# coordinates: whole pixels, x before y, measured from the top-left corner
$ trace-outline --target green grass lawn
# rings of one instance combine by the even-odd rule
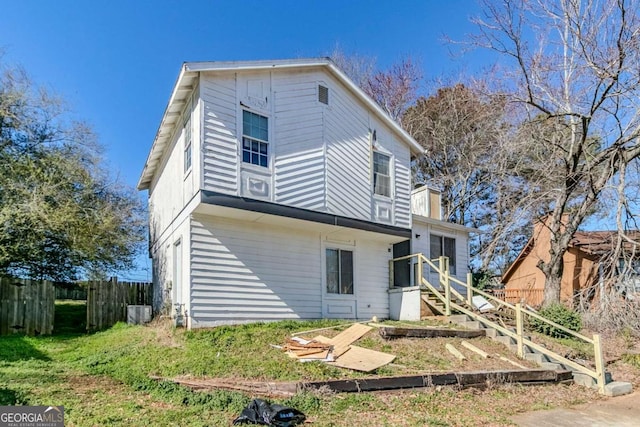
[[[335,321],[294,322],[288,321],[191,331],[176,330],[165,324],[157,323],[151,326],[130,326],[119,324],[104,332],[84,334],[84,309],[81,303],[59,302],[56,307],[56,326],[53,337],[0,336],[0,405],[65,405],[66,426],[118,425],[149,425],[222,426],[230,424],[252,397],[238,392],[220,391],[208,393],[191,391],[168,381],[153,380],[152,376],[169,378],[180,375],[204,376],[216,378],[290,381],[361,377],[365,375],[317,363],[299,363],[269,345],[280,344],[294,332],[340,324]],[[594,392],[575,386],[544,386],[533,389],[516,386],[500,386],[481,391],[474,389],[459,391],[445,388],[423,391],[357,394],[304,393],[276,402],[292,406],[306,413],[316,426],[350,426],[357,425],[380,426],[476,425],[480,424],[509,425],[508,415],[520,411],[575,403],[595,398]],[[358,344],[387,351],[398,350],[398,364],[419,364],[426,370],[454,369],[454,365],[437,348],[424,343],[394,348],[369,336]],[[380,374],[394,375],[394,367],[385,367]]]

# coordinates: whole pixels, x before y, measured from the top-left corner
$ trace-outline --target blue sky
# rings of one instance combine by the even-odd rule
[[[344,52],[375,57],[380,67],[386,67],[409,54],[422,66],[425,78],[454,75],[488,66],[482,53],[476,52],[463,56],[450,54],[453,48],[442,41],[445,34],[459,41],[474,30],[468,19],[480,12],[475,0],[368,0],[279,1],[235,0],[184,1],[170,0],[100,0],[82,1],[60,0],[3,1],[0,16],[0,49],[4,50],[3,63],[22,65],[37,84],[50,88],[68,102],[76,117],[85,120],[93,126],[105,147],[108,164],[130,186],[136,185],[181,65],[185,61],[274,59],[325,56],[338,44]],[[141,258],[138,271],[129,273],[132,279],[145,279],[149,263]]]

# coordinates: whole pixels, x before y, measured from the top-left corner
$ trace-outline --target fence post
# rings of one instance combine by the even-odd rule
[[[597,377],[597,383],[600,394],[604,394],[605,385],[606,385],[605,367],[602,349],[601,342],[599,334],[594,334],[593,338],[594,346],[594,353],[596,369]]]
[[[473,295],[473,288],[472,286],[473,282],[473,278],[472,273],[467,273],[467,302],[470,308],[473,309],[473,305],[472,301]]]
[[[524,358],[524,343],[523,341],[524,337],[523,318],[523,314],[522,310],[521,303],[515,303],[516,313],[516,322],[517,344],[517,354],[520,359]]]
[[[442,256],[440,258],[440,274],[444,276],[445,298],[445,315],[450,317],[451,313],[451,296],[450,283],[449,272],[448,257]]]

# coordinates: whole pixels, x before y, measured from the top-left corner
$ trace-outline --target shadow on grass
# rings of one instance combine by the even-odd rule
[[[61,337],[69,337],[81,335],[86,333],[86,324],[87,308],[86,301],[70,300],[56,300],[55,305],[55,311],[53,335]]]
[[[11,389],[5,388],[0,388],[0,406],[6,406],[21,405],[25,403],[25,399],[21,393]]]
[[[0,359],[4,362],[14,362],[16,361],[33,359],[45,361],[50,361],[51,359],[44,353],[39,350],[31,343],[29,338],[21,335],[15,335],[9,336],[0,337]]]

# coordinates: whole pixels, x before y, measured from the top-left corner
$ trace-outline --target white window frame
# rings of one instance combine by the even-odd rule
[[[184,175],[188,174],[192,169],[193,161],[193,136],[191,116],[190,110],[186,115],[184,122],[183,129],[184,138],[183,153],[183,157]]]
[[[242,135],[240,143],[240,160],[243,165],[250,165],[254,167],[269,169],[270,165],[270,152],[271,150],[269,138],[270,126],[270,117],[266,115],[245,109],[241,109],[241,123]],[[264,140],[254,136],[245,134],[244,129],[244,119],[245,113],[252,114],[266,119],[267,123],[267,139]],[[253,146],[249,149],[248,153],[250,157],[248,162],[245,159],[245,138],[253,145],[254,142],[258,144],[258,151],[254,153]],[[260,148],[262,144],[266,146],[266,153],[261,153]],[[258,163],[253,163],[252,159],[255,153],[258,157]],[[260,159],[263,155],[266,159],[266,164],[260,164]]]
[[[324,291],[325,295],[333,297],[355,297],[356,287],[355,270],[356,272],[356,254],[353,247],[346,248],[332,245],[327,245],[324,249],[324,255],[323,253],[324,262],[323,275]],[[327,251],[338,251],[338,257],[339,266],[338,275],[338,292],[330,292],[329,289],[329,270],[328,272],[329,264],[329,260],[327,256]],[[351,252],[351,293],[346,293],[342,292],[342,271],[343,273],[342,264],[342,257],[339,255],[343,252]]]
[[[372,190],[374,196],[388,199],[392,199],[394,193],[393,180],[392,169],[393,161],[393,157],[391,154],[380,151],[376,149],[372,150],[371,166],[372,176],[371,174]],[[386,175],[376,171],[376,156],[383,156],[387,158],[388,164],[388,174]],[[377,180],[381,177],[388,178],[388,194],[377,193]]]

